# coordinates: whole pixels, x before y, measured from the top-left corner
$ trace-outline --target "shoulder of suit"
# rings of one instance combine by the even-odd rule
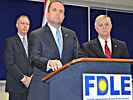
[[[6,40],[10,40],[11,41],[15,39],[16,38],[18,38],[18,36],[16,35],[13,36],[5,39]]]
[[[62,27],[62,30],[66,32],[76,33],[74,31],[65,27]]]
[[[6,39],[5,39],[4,43],[9,44],[10,45],[15,43],[16,41],[17,38],[18,40],[18,36],[16,35],[11,37],[10,37]]]
[[[34,30],[30,33],[35,33],[39,32],[43,30],[43,27],[41,27],[39,28]]]
[[[33,30],[30,34],[30,35],[33,34],[31,35],[39,36],[41,34],[45,34],[46,32],[44,31],[48,31],[48,27],[44,26],[39,28],[35,30]]]
[[[96,42],[97,41],[97,37],[96,39],[91,40],[82,44],[83,45],[88,45]]]
[[[110,38],[112,39],[112,42],[122,44],[127,44],[125,42],[114,38]]]

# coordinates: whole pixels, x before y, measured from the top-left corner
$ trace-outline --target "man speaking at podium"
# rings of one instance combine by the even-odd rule
[[[84,57],[84,55],[81,50],[78,42],[77,37],[75,32],[69,29],[60,26],[63,21],[65,16],[64,15],[65,9],[63,4],[59,1],[54,1],[52,2],[51,2],[48,8],[47,17],[48,23],[46,23],[46,25],[30,33],[29,40],[29,52],[30,62],[31,64],[34,68],[33,75],[33,79],[32,79],[30,88],[29,93],[28,100],[49,100],[50,98],[50,86],[49,82],[44,83],[42,82],[42,78],[48,75],[49,73],[58,69],[72,60],[80,57]]]
[[[109,17],[105,15],[100,15],[96,18],[95,23],[95,28],[98,34],[98,38],[95,39],[88,42],[82,44],[82,50],[86,56],[96,58],[115,58],[128,59],[129,57],[128,50],[125,42],[118,40],[115,39],[110,37],[110,33],[112,28],[111,20],[110,17]]]

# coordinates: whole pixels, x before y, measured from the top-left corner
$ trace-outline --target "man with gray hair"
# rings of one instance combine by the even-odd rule
[[[125,42],[112,38],[111,38],[110,34],[112,27],[111,18],[106,15],[100,15],[96,18],[95,23],[95,30],[96,30],[98,34],[98,38],[95,39],[88,42],[82,44],[82,50],[86,56],[94,58],[119,58],[128,59],[129,57],[128,50]]]

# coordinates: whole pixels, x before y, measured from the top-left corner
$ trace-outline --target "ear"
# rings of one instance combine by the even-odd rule
[[[16,23],[16,27],[18,28],[18,23]]]
[[[97,32],[97,27],[95,25],[95,29]]]
[[[112,30],[112,23],[110,27],[111,27]]]
[[[48,12],[46,12],[46,18],[48,18]]]

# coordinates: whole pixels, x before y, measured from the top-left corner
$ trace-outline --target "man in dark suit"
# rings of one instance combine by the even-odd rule
[[[63,4],[59,1],[53,1],[55,2],[51,2],[48,9],[47,16],[48,23],[46,23],[46,25],[30,33],[29,40],[29,53],[31,65],[34,66],[33,77],[31,83],[30,89],[28,97],[28,100],[50,100],[50,83],[49,81],[45,83],[42,82],[42,78],[48,75],[49,73],[58,69],[72,60],[84,56],[80,48],[75,32],[71,30],[64,27],[61,27],[61,24],[64,19],[65,16],[64,15],[65,9]],[[59,39],[58,37],[58,31],[60,34]],[[60,41],[59,43],[57,42]],[[57,46],[60,45],[59,47]]]
[[[105,15],[101,15],[97,17],[95,21],[95,28],[98,34],[98,38],[95,39],[88,42],[82,44],[82,50],[85,55],[89,57],[98,58],[121,58],[128,59],[129,57],[128,50],[125,42],[112,38],[111,38],[110,34],[112,27],[111,21],[110,17],[109,17]]]
[[[18,34],[5,40],[4,49],[4,54],[3,54],[5,65],[7,70],[6,85],[6,92],[9,92],[9,100],[27,100],[28,90],[28,88],[30,84],[32,72],[32,68],[31,68],[29,63],[28,60],[28,54],[27,49],[28,49],[27,32],[29,31],[30,23],[28,16],[22,15],[17,19],[16,26],[18,30]],[[25,41],[23,41],[23,38],[25,38]],[[25,42],[24,44],[22,43]],[[26,45],[27,47],[25,47]]]

